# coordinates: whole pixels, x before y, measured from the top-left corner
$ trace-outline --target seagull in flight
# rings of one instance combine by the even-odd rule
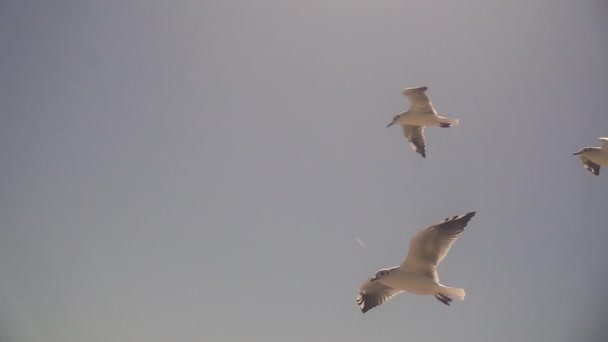
[[[603,142],[601,147],[585,147],[572,155],[578,155],[580,160],[585,168],[586,169],[596,175],[599,175],[601,165],[608,166],[608,137],[602,137],[598,139]]]
[[[401,125],[404,134],[412,148],[424,158],[426,157],[424,131],[425,127],[432,127],[436,126],[445,128],[454,126],[459,123],[459,119],[449,118],[439,116],[426,92],[428,90],[427,86],[405,88],[402,93],[410,101],[410,109],[394,117],[392,121],[387,128],[395,124]]]
[[[470,220],[476,212],[470,212],[466,214],[448,218],[417,233],[411,240],[408,255],[400,266],[379,270],[362,284],[357,296],[356,301],[363,313],[385,302],[404,291],[420,295],[433,295],[442,303],[449,306],[453,297],[463,301],[465,297],[465,290],[461,288],[454,288],[445,286],[439,283],[439,278],[436,269],[439,263],[444,259],[453,243],[464,230]]]

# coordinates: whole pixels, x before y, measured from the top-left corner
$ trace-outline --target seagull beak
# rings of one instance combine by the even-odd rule
[[[391,127],[394,123],[394,121],[392,122],[387,125],[387,128]]]
[[[579,152],[573,153],[573,155],[577,155],[581,154],[580,150]]]

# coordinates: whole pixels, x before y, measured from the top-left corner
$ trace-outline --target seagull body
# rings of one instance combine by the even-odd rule
[[[402,91],[402,94],[407,97],[410,103],[410,109],[394,117],[393,120],[387,127],[397,124],[402,126],[403,132],[411,147],[424,158],[426,157],[424,131],[425,127],[449,127],[457,125],[460,122],[456,119],[443,117],[438,115],[429,97],[425,93],[428,88],[427,86],[407,88]]]
[[[420,295],[433,295],[441,302],[446,305],[450,305],[452,297],[461,300],[465,299],[465,289],[449,287],[439,284],[439,279],[436,269],[438,265],[447,254],[451,246],[463,231],[475,212],[465,214],[448,218],[419,232],[411,239],[408,255],[401,265],[386,269],[381,269],[363,283],[358,293],[356,301],[363,313],[383,303],[393,297],[403,292],[408,292]]]
[[[585,168],[589,171],[596,175],[599,175],[600,166],[608,166],[608,137],[602,137],[598,139],[603,142],[601,147],[585,147],[572,155],[578,155],[580,160]]]

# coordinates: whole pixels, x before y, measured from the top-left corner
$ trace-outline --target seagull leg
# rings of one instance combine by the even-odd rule
[[[448,306],[449,306],[452,301],[452,299],[440,293],[439,293],[435,295],[435,298],[444,304]]]

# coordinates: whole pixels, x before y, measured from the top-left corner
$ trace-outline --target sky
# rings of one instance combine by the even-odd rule
[[[604,102],[608,93],[608,2],[601,0],[536,0],[406,1],[316,0],[302,1],[8,0],[0,1],[0,334],[1,342],[297,341],[369,341],[374,339],[424,341],[607,341],[608,224],[608,167],[595,177],[571,154],[586,146],[600,146],[597,138],[608,135],[608,116]],[[438,269],[442,284],[466,289],[466,300],[446,307],[432,297],[402,294],[363,315],[354,301],[360,285],[378,269],[401,264],[412,235],[441,219],[471,211],[478,212]],[[385,128],[393,116],[409,108],[401,89],[425,84],[439,114],[461,120],[455,128],[426,130],[427,158],[423,159],[410,148],[398,127]]]

